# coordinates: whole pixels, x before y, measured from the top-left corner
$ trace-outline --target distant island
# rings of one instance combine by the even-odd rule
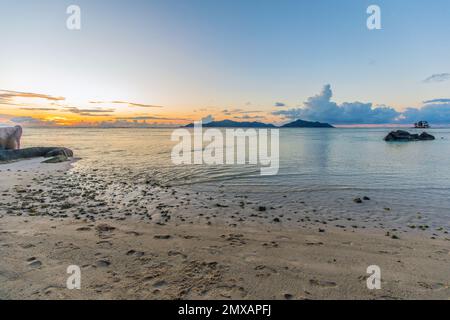
[[[335,127],[330,124],[326,123],[314,122],[307,121],[299,119],[295,121],[284,125],[283,124],[282,128],[333,128]]]
[[[232,128],[333,128],[335,127],[327,123],[312,122],[299,119],[295,121],[282,126],[278,127],[272,124],[268,124],[260,122],[240,122],[231,120],[213,121],[202,125],[203,127],[216,128],[221,128],[225,127]],[[190,127],[194,127],[194,123],[184,126],[188,128]]]

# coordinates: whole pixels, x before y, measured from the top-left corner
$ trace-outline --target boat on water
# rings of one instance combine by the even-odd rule
[[[430,128],[430,126],[428,122],[426,121],[418,121],[420,122],[416,122],[414,125],[415,128],[422,128],[420,129],[426,128]]]

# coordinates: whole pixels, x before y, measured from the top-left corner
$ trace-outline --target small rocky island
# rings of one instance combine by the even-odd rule
[[[333,128],[335,127],[328,123],[315,122],[302,120],[303,119],[299,119],[295,121],[284,125],[283,124],[282,128]]]
[[[277,126],[273,124],[268,123],[256,122],[241,122],[225,119],[227,120],[214,121],[207,123],[202,124],[203,127],[214,128],[335,128],[330,124],[317,122],[307,121],[300,119],[286,124],[281,126]],[[189,128],[194,127],[194,123],[187,124],[185,127]]]
[[[435,140],[434,136],[425,132],[423,132],[420,134],[412,134],[406,131],[402,130],[398,130],[396,131],[392,131],[383,139],[386,141],[422,141]]]

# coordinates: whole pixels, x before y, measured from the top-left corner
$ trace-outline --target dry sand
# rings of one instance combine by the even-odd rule
[[[70,164],[40,164],[40,158],[0,166],[0,295],[1,299],[281,299],[450,299],[450,242],[444,238],[432,239],[412,234],[402,234],[398,240],[367,229],[347,231],[338,228],[288,227],[281,224],[238,224],[215,218],[204,220],[210,209],[197,206],[194,214],[183,216],[177,213],[168,214],[170,203],[175,203],[173,190],[157,193],[157,185],[145,194],[155,201],[159,213],[147,212],[137,218],[118,199],[126,198],[126,194],[105,189],[105,193],[110,195],[107,205],[89,196],[89,190],[69,191],[71,197],[86,198],[85,213],[79,213],[81,205],[66,204],[69,196],[62,191]],[[368,290],[366,284],[368,265],[377,265],[381,268],[382,286],[381,290]],[[81,290],[66,289],[68,265],[78,265],[81,269]],[[90,200],[97,201],[95,206],[88,205]],[[139,201],[133,200],[133,205],[139,208]],[[180,196],[179,201],[190,202]],[[59,209],[55,210],[55,202],[59,203]],[[229,208],[219,208],[226,212]]]

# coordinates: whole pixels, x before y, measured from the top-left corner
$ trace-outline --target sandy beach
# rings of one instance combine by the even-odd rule
[[[220,316],[270,316],[246,300],[450,300],[450,41],[450,1],[384,1],[230,0],[75,1],[0,0],[4,13],[0,22],[2,51],[0,62],[0,300],[188,300],[176,314],[181,317]],[[208,300],[242,300],[228,311],[207,309]],[[154,303],[168,316],[166,305],[178,303]],[[189,308],[198,298],[205,307]]]
[[[0,299],[450,299],[450,250],[449,239],[444,235],[436,238],[426,234],[362,228],[343,227],[307,220],[299,227],[275,221],[270,208],[231,199],[229,203],[209,196],[187,193],[175,188],[160,186],[149,180],[131,183],[119,182],[106,185],[94,172],[74,175],[71,169],[74,163],[42,164],[42,158],[1,165],[0,190],[2,194],[0,208]],[[370,291],[366,285],[366,268],[371,265],[378,265],[381,269],[382,289]],[[81,267],[81,290],[66,289],[67,268],[70,264]],[[252,214],[242,214],[247,210],[253,212],[253,219],[248,219]],[[233,204],[243,212],[236,211]]]

